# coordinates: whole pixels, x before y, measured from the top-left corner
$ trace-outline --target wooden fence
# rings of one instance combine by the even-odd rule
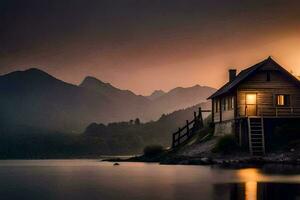
[[[199,107],[198,116],[196,112],[194,112],[194,118],[192,121],[186,120],[186,125],[182,127],[178,128],[178,129],[172,136],[172,149],[176,148],[177,147],[186,142],[195,135],[195,133],[199,130],[204,127],[203,121],[202,112],[212,112],[209,110],[202,110],[201,107]]]

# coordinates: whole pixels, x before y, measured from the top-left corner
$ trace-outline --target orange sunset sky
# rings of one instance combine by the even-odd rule
[[[56,0],[50,1],[40,1],[32,0],[24,1],[13,0],[0,2],[0,75],[16,70],[21,70],[33,67],[37,67],[67,82],[79,84],[86,75],[94,76],[105,82],[109,82],[115,86],[124,89],[128,89],[138,94],[148,95],[155,89],[168,90],[178,86],[188,87],[196,84],[219,87],[227,80],[227,69],[234,68],[240,70],[271,56],[288,70],[300,75],[300,2],[279,0],[245,1],[230,0],[226,1],[208,0],[150,0],[110,0],[91,1],[75,0],[67,3]]]

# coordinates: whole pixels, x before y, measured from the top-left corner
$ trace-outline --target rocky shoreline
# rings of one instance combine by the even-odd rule
[[[296,165],[300,165],[300,159],[285,158],[263,157],[252,157],[230,158],[211,158],[204,157],[200,158],[177,158],[168,160],[164,160],[158,163],[163,164],[171,164],[192,165],[215,165],[233,167],[250,167],[261,166],[267,164],[278,164],[283,165],[281,164]]]
[[[224,167],[241,167],[239,168],[248,167],[255,167],[262,166],[266,164],[291,165],[300,165],[300,155],[293,153],[282,153],[278,154],[274,153],[263,156],[252,156],[243,154],[239,155],[235,154],[236,155],[216,155],[208,157],[202,156],[204,157],[197,157],[179,156],[175,154],[173,155],[167,154],[154,157],[137,156],[126,159],[117,158],[111,159],[106,159],[102,161],[119,162],[140,162],[153,163],[157,163],[165,165],[216,165]]]
[[[179,149],[175,150],[167,150],[154,156],[144,156],[146,155],[137,156],[126,159],[107,159],[103,161],[120,162],[146,162],[157,163],[165,165],[213,165],[217,166],[233,168],[238,167],[236,168],[258,167],[271,164],[274,165],[287,165],[300,166],[300,145],[295,145],[289,147],[283,148],[276,150],[271,153],[268,153],[263,156],[253,156],[249,154],[246,150],[238,149],[233,150],[229,152],[218,152],[214,150],[219,138],[213,137],[208,140],[203,142],[197,142],[193,144],[185,146]]]

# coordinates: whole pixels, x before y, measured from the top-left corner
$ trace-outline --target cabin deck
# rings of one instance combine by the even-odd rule
[[[271,107],[265,108],[262,106],[257,106],[257,114],[258,115],[250,116],[241,115],[237,117],[238,119],[242,118],[253,117],[274,118],[300,118],[300,107]],[[247,113],[247,108],[246,108],[241,107],[237,109],[243,109],[246,111],[243,113]]]

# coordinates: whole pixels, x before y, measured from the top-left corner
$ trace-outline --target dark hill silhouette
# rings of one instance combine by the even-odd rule
[[[36,69],[30,69],[25,71],[18,71],[0,77],[0,103],[2,114],[4,115],[3,120],[10,124],[27,125],[57,130],[72,130],[76,131],[86,125],[91,120],[95,119],[96,117],[101,120],[107,116],[103,113],[103,109],[110,105],[110,99],[104,96],[74,85],[63,82],[40,70]]]
[[[160,144],[166,146],[170,146],[172,132],[176,131],[178,127],[184,125],[186,119],[192,120],[193,116],[193,111],[197,111],[199,106],[206,108],[210,108],[210,103],[203,103],[189,108],[176,111],[170,114],[162,115],[158,120],[145,123],[140,123],[134,119],[129,121],[110,123],[106,125],[102,124],[93,123],[88,126],[83,134],[73,134],[46,130],[28,126],[18,126],[8,127],[0,122],[0,159],[39,158],[46,158],[91,157],[97,157],[102,154],[103,155],[113,154],[118,155],[125,154],[137,154],[141,153],[145,145],[154,144]]]
[[[185,90],[192,90],[188,88],[174,89],[156,99],[151,101],[146,97],[135,94],[128,90],[122,90],[101,81],[93,77],[86,77],[82,83],[78,86],[64,82],[38,69],[33,68],[23,71],[17,71],[4,75],[0,76],[0,99],[1,121],[5,124],[13,126],[15,125],[45,128],[49,130],[68,131],[80,132],[89,124],[94,121],[104,123],[119,121],[124,121],[138,117],[143,121],[154,120],[158,119],[162,113],[167,113],[202,102],[208,96],[212,93],[206,94],[209,89],[198,87],[191,92],[185,92]],[[197,88],[200,91],[196,92]],[[202,90],[204,91],[201,97]]]
[[[201,107],[204,109],[209,109],[211,105],[210,102],[206,102],[185,109],[181,109],[173,112],[169,114],[163,114],[158,120],[145,123],[134,123],[134,120],[127,122],[111,123],[107,125],[102,124],[92,123],[88,126],[83,134],[87,136],[103,139],[106,143],[111,144],[107,147],[110,147],[110,151],[104,153],[122,154],[131,153],[133,154],[141,153],[143,149],[146,145],[157,144],[162,145],[166,147],[170,146],[172,137],[172,133],[178,130],[178,127],[181,127],[185,125],[187,119],[192,120],[194,111],[198,111],[198,108]],[[208,115],[208,113],[204,113],[203,116],[205,119]]]

